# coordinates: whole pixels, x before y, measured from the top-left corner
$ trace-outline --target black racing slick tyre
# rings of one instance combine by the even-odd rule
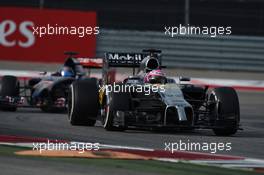
[[[227,136],[232,135],[236,133],[239,127],[240,117],[240,111],[238,95],[234,89],[230,87],[220,87],[212,90],[209,97],[211,101],[215,101],[215,105],[212,109],[211,121],[213,121],[213,125],[215,126],[213,130],[216,135],[219,136]]]
[[[106,97],[104,106],[103,107],[104,113],[102,116],[102,124],[106,130],[111,131],[122,131],[126,129],[125,122],[125,116],[123,116],[123,121],[122,125],[116,125],[113,118],[118,117],[119,114],[125,112],[123,111],[128,111],[130,108],[130,94],[128,93],[120,92],[116,93],[114,92],[110,92]]]
[[[68,99],[68,118],[71,124],[74,125],[93,126],[95,125],[99,109],[99,103],[98,84],[96,79],[90,78],[92,79],[84,79],[73,82],[70,87]]]
[[[1,82],[1,87],[0,96],[5,97],[7,96],[12,97],[19,97],[19,81],[16,76],[11,76],[7,75],[9,76],[3,76]],[[6,106],[2,106],[1,109],[7,111],[16,111],[17,107],[16,106],[12,106],[4,105]]]

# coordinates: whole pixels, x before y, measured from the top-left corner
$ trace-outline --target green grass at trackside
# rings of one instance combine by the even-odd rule
[[[142,172],[160,174],[167,174],[190,175],[231,175],[240,175],[257,174],[261,174],[255,172],[249,171],[229,169],[217,167],[203,165],[199,165],[188,163],[178,162],[180,163],[174,163],[164,162],[152,160],[131,160],[109,159],[98,159],[76,158],[52,158],[44,157],[22,156],[18,156],[14,154],[14,152],[29,149],[31,148],[26,148],[10,146],[0,146],[0,156],[15,156],[18,158],[23,157],[23,159],[30,159],[39,160],[52,161],[56,162],[57,161],[74,164],[83,165],[87,165],[87,164],[101,168],[108,168],[117,169],[115,168],[121,169],[128,170],[136,172]]]

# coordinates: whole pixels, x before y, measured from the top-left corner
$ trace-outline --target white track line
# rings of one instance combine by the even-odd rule
[[[152,149],[141,147],[126,146],[118,145],[103,144],[99,144],[101,150],[102,149],[122,149],[133,150],[150,151],[154,151],[154,149]],[[33,148],[33,142],[29,143],[14,143],[4,142],[0,142],[0,145],[17,146],[22,147],[26,147]],[[75,142],[73,141],[68,143],[70,145],[76,144],[83,145],[87,143],[88,142]],[[35,142],[38,143],[47,143],[45,142]]]
[[[171,158],[154,158],[154,160],[177,163],[179,162],[192,163],[201,165],[216,166],[218,167],[233,168],[247,169],[252,168],[264,168],[264,160],[259,159],[247,158],[246,158],[242,160],[186,160]],[[156,150],[142,147],[140,147],[124,146],[118,145],[100,144],[100,149],[124,149],[131,150],[150,151],[154,151]],[[21,147],[25,147],[34,148],[33,143],[16,143],[0,142],[0,145],[16,146]],[[76,144],[84,144],[87,142],[68,142],[69,145]],[[46,143],[44,142],[37,142],[40,143]]]

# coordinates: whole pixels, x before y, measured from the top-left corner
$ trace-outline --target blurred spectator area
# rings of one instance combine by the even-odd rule
[[[232,26],[232,35],[247,35],[264,36],[264,1],[260,0],[176,0],[107,0],[0,0],[0,6],[16,6],[25,7],[46,8],[61,9],[88,10],[97,11],[98,15],[98,24],[101,28],[114,29],[144,30],[163,31],[165,26],[177,26],[180,24],[188,23],[195,26]]]

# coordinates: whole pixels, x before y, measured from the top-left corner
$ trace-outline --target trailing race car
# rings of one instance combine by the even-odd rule
[[[103,127],[107,130],[123,130],[131,128],[163,128],[182,129],[180,128],[191,129],[199,128],[206,129],[212,129],[216,135],[231,135],[236,133],[239,128],[240,118],[239,100],[236,91],[230,87],[220,87],[211,89],[206,86],[200,86],[188,84],[189,78],[180,78],[180,83],[165,76],[161,69],[163,67],[161,63],[161,51],[153,50],[146,50],[142,53],[106,53],[103,65],[103,84],[99,85],[98,82],[92,79],[87,79],[75,82],[71,85],[68,103],[68,119],[72,125],[85,125],[94,126],[99,113]],[[121,82],[116,83],[108,82],[107,73],[110,67],[126,67],[139,68],[138,73],[128,77]],[[118,90],[113,88],[118,85]],[[136,89],[141,86],[141,90]]]
[[[65,54],[69,55],[60,71],[48,75],[46,72],[42,73],[42,77],[29,79],[28,81],[20,82],[18,78],[14,76],[9,75],[3,76],[1,81],[0,100],[0,109],[5,110],[12,111],[16,111],[17,107],[39,107],[42,111],[49,112],[61,112],[66,110],[69,85],[74,81],[82,79],[86,77],[90,77],[90,68],[97,68],[101,69],[102,65],[102,58],[74,58],[73,56],[77,54],[73,52],[66,52]],[[82,68],[88,68],[88,72]],[[23,82],[23,86],[19,85]],[[96,78],[93,79],[97,80]]]

